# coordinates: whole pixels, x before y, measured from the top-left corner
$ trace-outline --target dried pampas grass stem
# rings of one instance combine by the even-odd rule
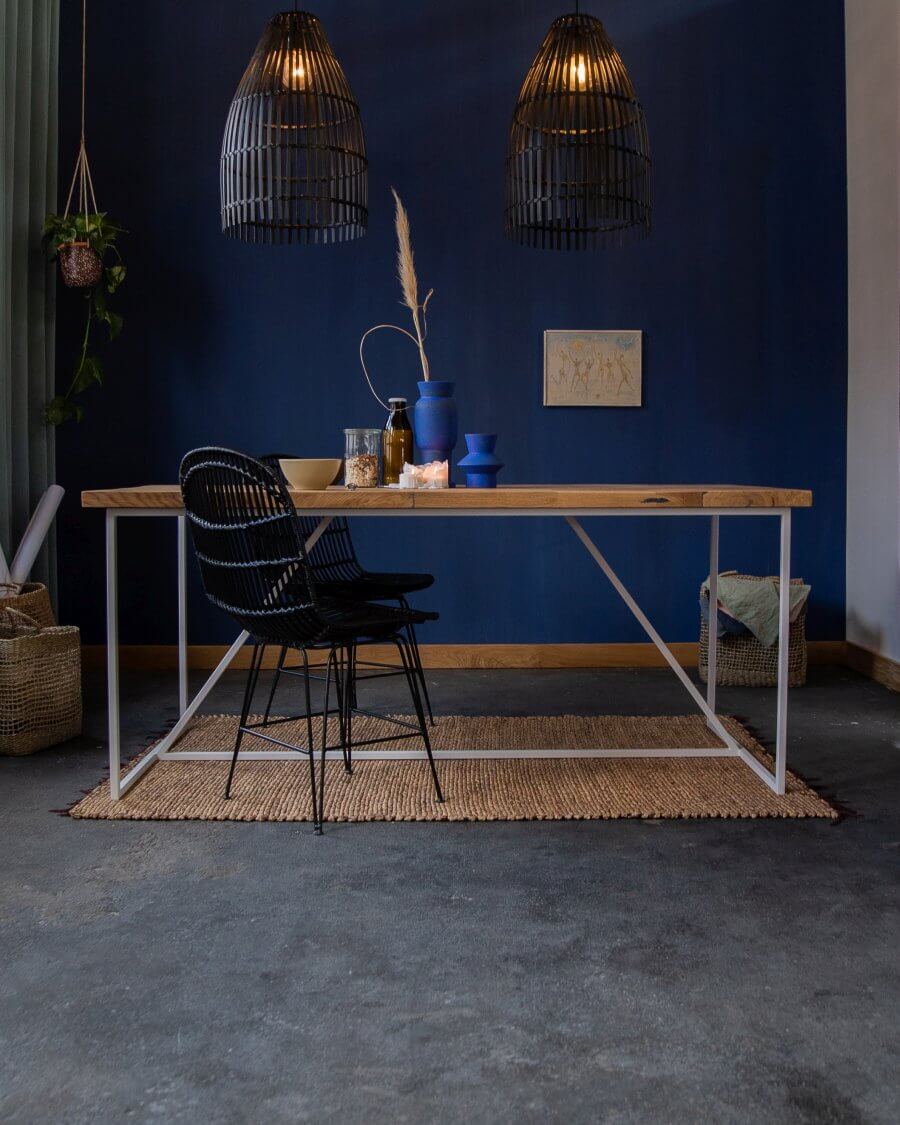
[[[398,243],[397,258],[397,269],[404,304],[408,306],[411,312],[422,368],[424,381],[429,379],[429,367],[424,345],[426,331],[424,327],[425,310],[431,295],[430,290],[421,306],[418,297],[418,285],[412,248],[408,215],[396,190],[391,188],[396,205],[395,222]]]
[[[431,375],[424,345],[427,335],[426,310],[433,291],[429,290],[421,304],[418,297],[418,285],[412,248],[408,215],[396,190],[391,188],[396,207],[395,223],[398,242],[397,259],[397,268],[402,294],[402,301],[410,310],[413,322],[414,334],[395,324],[381,324],[368,329],[361,338],[359,348],[360,363],[371,393],[385,409],[391,409],[377,394],[365,361],[364,346],[369,335],[382,329],[391,329],[408,337],[418,349],[423,378],[427,382]]]

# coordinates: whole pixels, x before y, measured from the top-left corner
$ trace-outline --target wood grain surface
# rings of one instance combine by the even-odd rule
[[[291,489],[291,495],[299,510],[366,510],[391,511],[417,509],[434,511],[543,509],[554,510],[579,509],[615,509],[808,507],[812,506],[812,494],[809,490],[760,486],[705,484],[536,484],[506,486],[493,489],[401,490],[384,488],[349,490],[339,486],[317,491]],[[86,508],[148,510],[181,509],[181,494],[177,485],[144,485],[131,487],[89,490],[82,493],[82,506]]]

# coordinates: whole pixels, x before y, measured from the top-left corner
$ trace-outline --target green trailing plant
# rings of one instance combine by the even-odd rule
[[[116,292],[127,274],[116,241],[125,231],[102,212],[46,216],[44,227],[44,240],[50,259],[59,257],[62,265],[66,255],[77,249],[86,249],[96,257],[95,283],[81,287],[86,304],[85,326],[70,385],[64,394],[55,396],[45,407],[45,418],[49,424],[58,425],[69,420],[81,421],[84,412],[82,406],[76,399],[94,384],[102,385],[104,377],[103,366],[95,351],[97,331],[106,326],[109,341],[119,336],[124,318],[109,307],[107,298]]]

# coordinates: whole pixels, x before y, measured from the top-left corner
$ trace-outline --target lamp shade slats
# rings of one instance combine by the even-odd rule
[[[271,19],[239,84],[226,121],[221,160],[221,224],[226,235],[250,242],[326,243],[351,240],[364,234],[367,226],[367,159],[359,109],[345,76],[316,16],[303,12],[283,12]]]
[[[592,249],[648,234],[651,222],[649,149],[644,114],[621,59],[599,20],[586,14],[570,14],[554,20],[524,80],[513,115],[507,157],[505,226],[508,236],[524,245],[550,249]]]

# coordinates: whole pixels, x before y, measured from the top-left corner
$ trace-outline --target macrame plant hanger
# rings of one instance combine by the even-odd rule
[[[77,183],[77,205],[74,216],[84,216],[85,237],[59,249],[60,266],[65,285],[72,287],[89,287],[97,284],[102,275],[102,262],[100,257],[91,247],[87,236],[91,228],[91,207],[93,212],[95,226],[99,224],[98,211],[86,148],[86,14],[87,0],[82,0],[82,64],[81,87],[81,127],[78,154],[63,216],[68,219]]]

